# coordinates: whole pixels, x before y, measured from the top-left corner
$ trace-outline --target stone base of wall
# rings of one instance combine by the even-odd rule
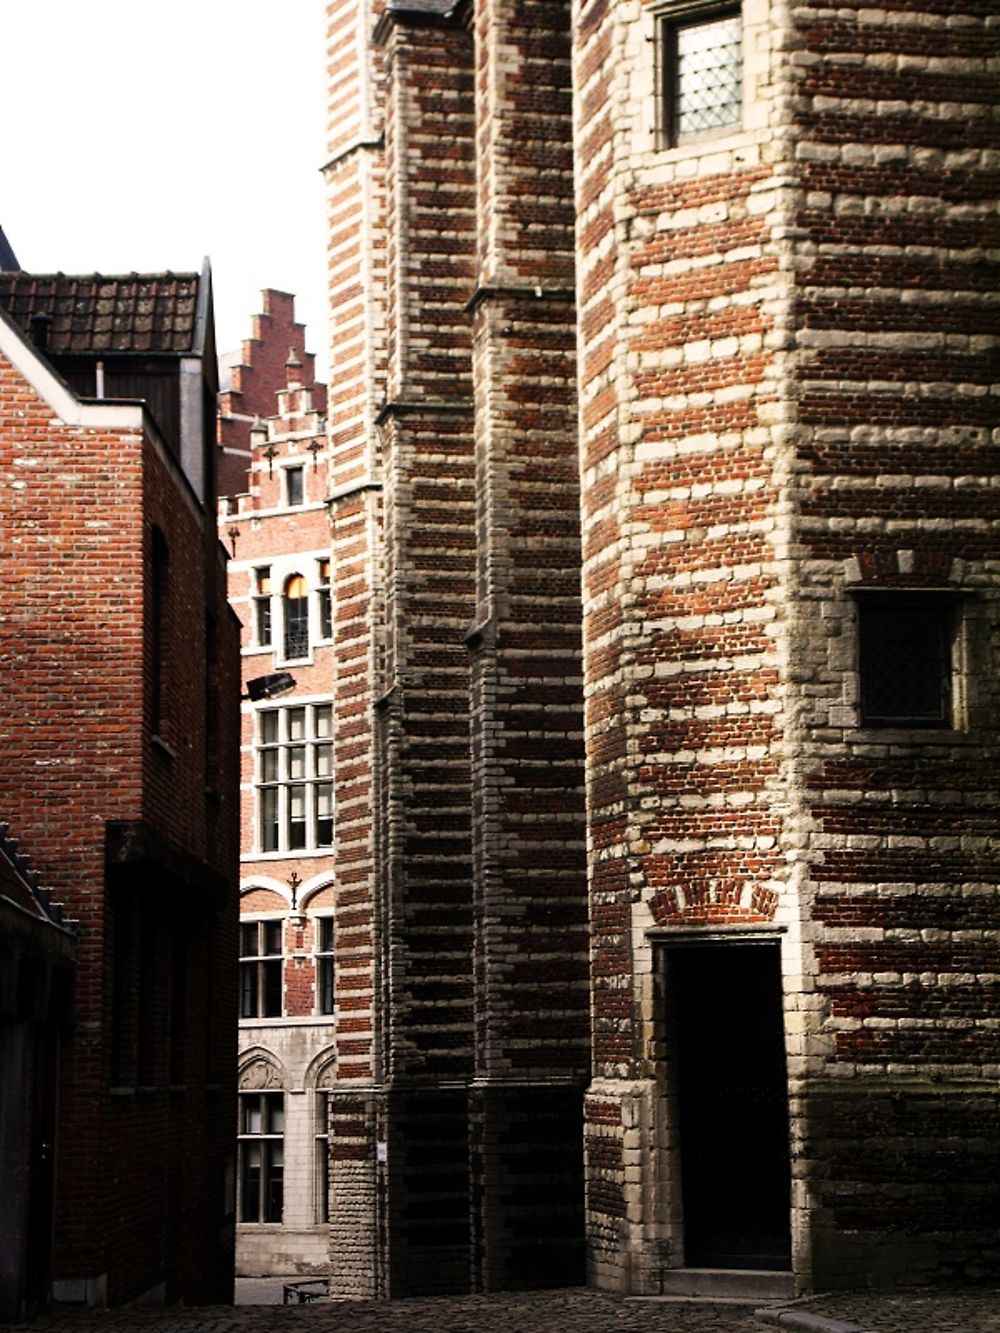
[[[526,1289],[581,1284],[584,1280],[582,1133],[582,1090],[579,1084],[494,1084],[478,1081],[470,1091],[473,1252],[473,1285],[480,1290]]]
[[[1000,1196],[995,1185],[1000,1174],[1000,1092],[983,1081],[923,1080],[885,1077],[813,1086],[804,1099],[806,1144],[811,1180],[812,1285],[815,1289],[873,1287],[895,1284],[995,1280],[1000,1272]]]

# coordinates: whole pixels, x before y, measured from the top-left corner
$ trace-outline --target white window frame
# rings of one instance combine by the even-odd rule
[[[254,727],[254,843],[260,855],[293,855],[303,852],[333,850],[333,796],[332,703],[329,697],[255,709]],[[330,821],[329,840],[319,841],[321,822]],[[267,827],[276,824],[275,846],[268,846]],[[304,726],[293,731],[293,714],[301,713]],[[294,818],[299,809],[296,791],[301,791],[303,819]],[[297,824],[305,825],[301,842],[293,829]],[[269,717],[277,718],[273,730]]]
[[[284,1219],[284,1149],[286,1102],[284,1090],[268,1090],[257,1091],[240,1090],[238,1094],[238,1217],[240,1225],[253,1226],[264,1225],[281,1226]],[[245,1217],[247,1202],[245,1186],[247,1155],[254,1148],[259,1152],[258,1216],[254,1218]],[[266,1216],[273,1211],[267,1205],[270,1192],[268,1187],[274,1177],[276,1166],[280,1172],[281,1188],[281,1203],[276,1216]],[[261,1127],[260,1131],[247,1130],[245,1109],[252,1099],[257,1099],[260,1105]],[[280,1099],[280,1131],[273,1131],[271,1127],[272,1107]]]

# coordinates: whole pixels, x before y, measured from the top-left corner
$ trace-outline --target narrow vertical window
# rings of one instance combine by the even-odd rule
[[[278,1017],[282,1015],[282,942],[283,924],[281,920],[241,921],[240,930],[240,980],[241,994],[240,1017],[244,1019]]]
[[[305,470],[303,465],[290,466],[284,470],[286,495],[286,504],[290,507],[300,506],[304,503],[305,493]]]
[[[330,1015],[334,1013],[335,998],[334,979],[334,919],[331,915],[314,918],[316,985],[316,1004],[317,1012],[322,1015]]]
[[[239,1221],[253,1223],[281,1223],[283,1214],[283,1161],[284,1097],[282,1091],[239,1094],[239,1174],[240,1190]]]
[[[675,19],[663,17],[661,41],[666,136],[671,144],[688,137],[737,126],[742,122],[743,85],[742,21],[739,9],[731,6],[707,5]]]
[[[271,566],[262,566],[254,570],[253,605],[253,620],[255,640],[258,646],[270,646],[272,642],[271,579]]]
[[[332,601],[330,583],[330,574],[331,564],[329,559],[319,559],[318,564],[318,579],[317,596],[319,615],[319,635],[321,639],[328,640],[332,638]]]
[[[329,1206],[329,1132],[328,1123],[329,1111],[328,1094],[324,1090],[316,1093],[315,1173],[315,1196],[316,1200],[315,1219],[317,1223],[326,1223],[330,1221]]]
[[[309,610],[308,587],[304,577],[297,574],[292,576],[286,581],[283,600],[284,636],[284,656],[286,660],[300,659],[309,656]]]

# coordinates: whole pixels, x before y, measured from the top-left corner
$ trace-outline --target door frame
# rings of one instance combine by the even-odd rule
[[[671,953],[694,948],[736,948],[769,947],[778,951],[784,1044],[786,1097],[791,1121],[793,1101],[788,1065],[787,1031],[788,997],[783,968],[786,932],[783,927],[753,925],[648,931],[648,941],[653,953],[653,995],[651,1040],[648,1048],[655,1085],[657,1106],[655,1144],[650,1146],[659,1159],[658,1179],[660,1247],[667,1267],[686,1268],[682,1146],[680,1140],[679,1080],[675,1072],[677,1057],[676,1034],[670,1030],[670,995],[669,960]],[[790,1251],[787,1263],[788,1272],[794,1269],[795,1228],[792,1224],[794,1179],[790,1170]]]

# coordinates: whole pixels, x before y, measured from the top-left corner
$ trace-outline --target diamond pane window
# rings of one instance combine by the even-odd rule
[[[672,25],[668,30],[666,69],[667,82],[666,95],[670,114],[671,136],[674,140],[739,124],[742,116],[742,24],[739,12],[728,13]]]
[[[859,633],[858,642],[861,714],[862,726],[947,728],[952,726],[952,649],[955,619],[954,602],[949,598],[927,599],[872,596],[859,601]]]

